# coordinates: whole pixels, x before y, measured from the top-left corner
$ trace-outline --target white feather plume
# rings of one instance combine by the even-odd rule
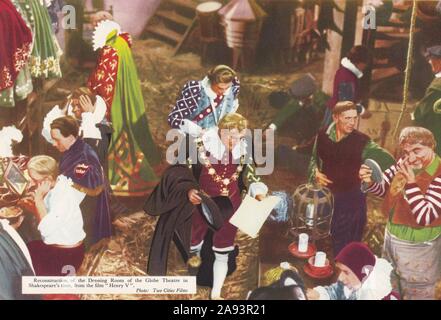
[[[10,126],[6,127],[3,127],[0,131],[0,157],[11,157],[15,155],[13,155],[12,146],[13,142],[18,143],[19,143],[23,140],[23,135],[21,131],[19,130],[14,126]]]
[[[106,44],[106,39],[109,34],[116,29],[118,36],[121,32],[121,26],[117,23],[114,21],[108,20],[104,20],[99,23],[96,27],[93,34],[93,47],[94,51],[104,47]]]

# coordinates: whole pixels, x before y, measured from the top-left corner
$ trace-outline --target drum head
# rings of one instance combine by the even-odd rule
[[[219,10],[222,6],[222,4],[218,2],[214,1],[209,1],[199,4],[196,8],[196,10],[201,13],[206,13],[215,12]]]
[[[366,159],[364,163],[366,165],[372,170],[372,180],[376,183],[377,183],[381,184],[383,180],[383,175],[382,170],[378,163],[375,161],[371,159]],[[362,183],[361,190],[364,192],[366,192],[368,186],[364,183]]]

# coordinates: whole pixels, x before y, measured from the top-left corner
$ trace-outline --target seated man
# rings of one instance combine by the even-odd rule
[[[36,275],[41,276],[61,276],[78,270],[84,258],[84,246],[83,241],[86,235],[83,229],[83,222],[80,204],[86,195],[73,187],[73,181],[64,175],[58,175],[58,165],[54,158],[42,155],[31,158],[28,163],[28,172],[32,184],[37,186],[34,193],[34,199],[37,217],[39,221],[38,228],[43,240],[27,243],[34,264]]]
[[[24,219],[23,215],[10,219],[0,216],[0,296],[0,300],[18,300],[37,299],[40,297],[33,295],[23,295],[21,282],[22,280],[22,276],[33,276],[35,275],[31,256],[26,245],[16,230],[19,228]]]
[[[337,267],[340,271],[337,281],[329,286],[320,286],[307,290],[307,297],[311,300],[397,300],[398,294],[392,291],[391,279],[392,265],[384,259],[376,257],[364,243],[356,242],[352,242],[344,247],[340,252],[335,259]]]
[[[285,92],[274,92],[270,94],[269,99],[271,106],[281,108],[272,121],[269,128],[277,131],[278,135],[287,136],[296,140],[297,144],[304,144],[308,141],[312,148],[313,143],[313,139],[319,128],[319,124],[323,115],[325,108],[325,103],[328,97],[322,91],[318,90],[315,78],[310,74],[308,74],[293,82],[287,93]]]

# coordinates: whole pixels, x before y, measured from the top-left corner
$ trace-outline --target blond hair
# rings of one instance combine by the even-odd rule
[[[38,174],[47,177],[47,176],[51,176],[52,178],[56,179],[59,173],[58,165],[56,160],[53,158],[49,156],[45,155],[38,155],[33,157],[28,161],[27,168],[34,171]]]
[[[335,106],[332,112],[333,115],[335,116],[339,115],[344,112],[350,110],[357,110],[355,103],[351,101],[339,101]]]
[[[422,127],[410,126],[412,127],[407,127],[403,128],[400,134],[399,138],[399,142],[400,148],[406,144],[419,144],[435,149],[436,143],[433,133],[427,129]]]
[[[223,65],[218,65],[210,70],[209,69],[208,75],[207,75],[211,83],[217,83],[215,84],[224,83],[229,83],[233,81],[236,76],[236,72],[231,68],[229,66]]]
[[[233,129],[237,129],[241,131],[248,128],[248,123],[247,119],[240,114],[238,113],[231,113],[229,114],[228,114],[220,121],[218,125],[219,129],[226,129],[230,130]]]

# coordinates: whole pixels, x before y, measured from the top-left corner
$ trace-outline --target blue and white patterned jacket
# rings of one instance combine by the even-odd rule
[[[231,87],[225,94],[219,105],[213,113],[212,108],[212,104],[216,96],[210,87],[210,83],[207,77],[200,81],[190,81],[185,84],[173,108],[168,117],[168,123],[173,128],[180,129],[184,124],[183,120],[187,119],[195,123],[203,129],[208,129],[217,125],[220,120],[227,114],[235,112],[238,107],[238,102],[237,98],[239,93],[240,87],[239,79],[235,78]]]

